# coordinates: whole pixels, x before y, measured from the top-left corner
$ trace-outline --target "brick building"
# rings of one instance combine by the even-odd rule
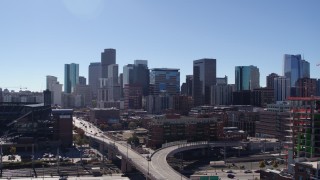
[[[229,111],[227,112],[228,116],[228,126],[233,127],[237,127],[241,130],[245,131],[249,136],[254,137],[256,132],[255,133],[256,127],[256,122],[259,121],[259,114],[258,112],[246,111]]]
[[[141,109],[142,107],[142,102],[143,90],[142,86],[138,85],[129,84],[125,84],[124,87],[124,109]]]
[[[90,121],[96,124],[107,124],[118,123],[120,119],[120,110],[116,108],[94,108],[90,110]]]
[[[223,121],[214,117],[203,118],[189,117],[183,117],[179,118],[169,119],[165,116],[157,116],[150,120],[149,127],[149,137],[148,141],[147,146],[153,148],[159,148],[163,143],[177,141],[181,140],[194,141],[212,141],[221,139],[223,136]]]
[[[64,147],[68,147],[72,146],[73,138],[72,132],[73,126],[72,122],[73,120],[73,110],[71,109],[53,109],[52,112],[53,118],[55,122],[54,134],[54,138],[58,140],[60,140],[60,144]]]

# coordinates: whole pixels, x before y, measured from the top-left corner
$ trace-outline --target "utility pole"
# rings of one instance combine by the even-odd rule
[[[32,144],[32,158],[31,156],[32,162],[32,167],[34,171],[34,144]]]
[[[183,177],[182,173],[183,169],[183,152],[181,152],[181,174],[180,172],[181,176],[181,180],[182,180],[182,175]]]
[[[57,149],[57,158],[56,156],[57,164],[57,169],[58,175],[60,175],[59,164],[59,159],[60,161],[59,156],[59,146]]]
[[[129,144],[127,142],[127,156],[126,169],[127,172],[128,166],[129,159],[128,154],[128,148]]]
[[[0,177],[2,177],[2,143],[1,141],[0,148],[0,169],[1,173],[0,171]]]

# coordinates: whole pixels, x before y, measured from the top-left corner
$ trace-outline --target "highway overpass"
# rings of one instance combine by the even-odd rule
[[[184,141],[178,142],[175,144],[171,142],[169,146],[159,149],[152,154],[149,159],[148,159],[132,149],[127,143],[123,143],[123,141],[116,141],[106,136],[96,127],[92,124],[88,122],[75,118],[75,124],[76,126],[85,130],[86,135],[99,144],[99,150],[108,149],[108,159],[114,159],[117,155],[121,155],[121,169],[124,173],[130,171],[132,166],[139,171],[145,175],[148,179],[161,180],[184,179],[182,180],[189,179],[173,169],[167,162],[167,157],[176,153],[188,150],[203,148],[214,147],[219,147],[242,146],[247,144],[244,142],[211,142],[205,141],[188,143]],[[86,126],[88,128],[83,128]]]

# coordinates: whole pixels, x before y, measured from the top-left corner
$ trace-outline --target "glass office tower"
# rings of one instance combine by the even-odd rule
[[[72,63],[70,64],[65,64],[64,84],[64,92],[67,93],[72,93],[74,91],[74,87],[78,84],[79,84],[79,64]]]
[[[215,85],[216,83],[216,59],[215,59],[203,58],[205,59],[194,60],[193,63],[193,75],[192,94],[195,106],[205,105],[209,105],[211,100],[211,86]]]
[[[180,74],[179,69],[159,68],[155,68],[150,70],[150,80],[151,92],[149,92],[153,95],[158,95],[161,93],[165,93],[168,95],[178,95],[180,92]]]
[[[260,77],[259,68],[255,67],[257,66],[236,66],[235,69],[235,79],[236,89],[237,91],[248,90],[252,90],[260,87]]]
[[[310,78],[310,63],[307,61],[303,60],[300,54],[296,55],[292,55],[286,54],[285,53],[284,58],[283,75],[288,78],[290,79],[290,87],[295,87],[296,85],[296,83],[299,78],[303,78],[305,77]]]

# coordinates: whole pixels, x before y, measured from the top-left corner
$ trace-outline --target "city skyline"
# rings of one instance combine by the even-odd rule
[[[307,3],[296,1],[240,2],[226,1],[222,2],[210,1],[195,2],[191,1],[177,2],[166,1],[150,3],[146,1],[121,3],[116,1],[73,1],[68,0],[42,2],[36,0],[27,2],[5,1],[0,1],[0,15],[3,28],[0,33],[1,44],[0,57],[1,61],[0,72],[1,77],[0,88],[21,87],[26,87],[30,90],[35,91],[45,90],[46,86],[45,80],[47,75],[56,76],[61,83],[64,78],[64,64],[71,62],[79,64],[79,75],[88,78],[88,67],[91,62],[100,62],[103,50],[107,48],[113,48],[117,50],[117,62],[119,69],[137,59],[143,59],[148,60],[148,68],[180,68],[180,82],[183,83],[186,75],[192,75],[193,60],[204,58],[210,58],[217,59],[217,77],[223,77],[227,75],[230,84],[234,84],[234,66],[257,66],[260,71],[260,85],[265,86],[265,77],[272,72],[283,76],[283,54],[301,54],[304,59],[310,63],[310,78],[319,78],[317,65],[320,61],[319,53],[320,12],[316,10],[320,6],[320,1],[311,1]],[[13,71],[14,75],[8,74]]]

